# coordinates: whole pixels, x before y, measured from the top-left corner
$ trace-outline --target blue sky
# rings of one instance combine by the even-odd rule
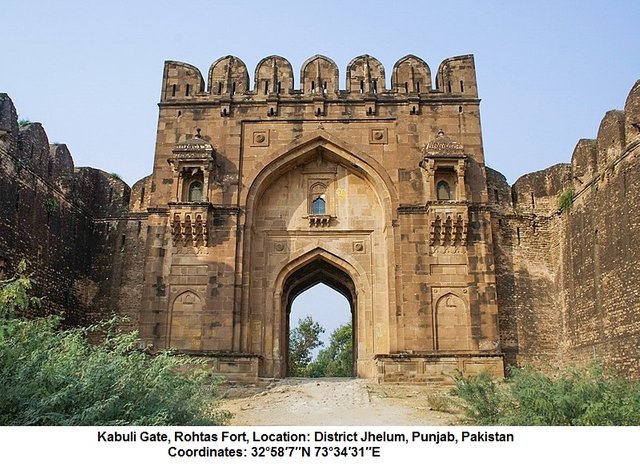
[[[353,57],[366,53],[375,56],[386,66],[388,80],[394,63],[408,52],[422,57],[434,72],[444,57],[473,53],[476,61],[486,162],[513,182],[521,175],[560,162],[568,162],[578,139],[595,137],[600,120],[608,109],[622,108],[627,94],[640,74],[640,4],[637,0],[516,2],[512,1],[304,1],[130,1],[112,0],[108,2],[69,1],[3,0],[0,16],[0,91],[9,94],[22,117],[43,123],[51,142],[67,142],[77,166],[88,165],[119,174],[130,184],[151,172],[163,62],[168,59],[189,62],[206,74],[211,63],[221,56],[234,53],[246,63],[252,76],[256,63],[265,56],[278,53],[291,61],[296,77],[304,60],[315,54],[325,54],[338,63],[343,87],[346,65]]]

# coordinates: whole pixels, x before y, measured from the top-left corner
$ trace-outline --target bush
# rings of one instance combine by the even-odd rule
[[[193,368],[194,361],[167,353],[151,356],[139,350],[137,333],[122,333],[115,327],[123,321],[114,319],[104,324],[82,329],[60,330],[60,318],[53,317],[22,321],[14,316],[16,309],[24,310],[32,302],[27,295],[30,280],[23,274],[3,283],[0,292],[0,377],[3,382],[3,391],[0,397],[0,425],[213,425],[226,423],[229,414],[215,409],[215,379],[203,369]],[[88,335],[101,334],[101,343],[88,343]]]
[[[472,422],[483,425],[640,425],[640,385],[615,376],[605,374],[600,365],[596,363],[583,368],[568,368],[553,376],[548,376],[528,368],[511,370],[509,379],[504,382],[499,382],[492,379],[486,373],[472,378],[458,377],[453,393],[463,399],[463,408],[467,416]]]
[[[558,209],[562,212],[569,210],[573,205],[574,200],[575,192],[573,188],[569,188],[560,194],[557,201],[558,205]]]

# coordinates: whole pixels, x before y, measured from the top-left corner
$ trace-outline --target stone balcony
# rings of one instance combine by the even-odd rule
[[[427,204],[429,219],[429,243],[433,246],[466,246],[468,229],[468,207],[467,202],[459,201],[437,201],[432,201]]]
[[[212,205],[209,203],[200,202],[196,203],[192,202],[173,202],[169,204],[170,218],[170,223],[172,234],[172,239],[175,246],[189,246],[198,247],[202,246],[206,247],[208,243],[209,219],[211,215]]]

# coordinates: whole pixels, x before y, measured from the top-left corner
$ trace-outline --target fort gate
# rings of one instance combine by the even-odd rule
[[[448,379],[457,369],[470,374],[485,369],[499,377],[505,365],[531,365],[546,371],[599,359],[604,367],[629,378],[640,378],[640,181],[640,80],[632,86],[623,109],[606,112],[594,139],[580,139],[570,160],[521,177],[511,187],[502,174],[485,166],[474,63],[470,55],[443,60],[433,78],[428,64],[412,55],[395,63],[389,80],[378,60],[365,54],[349,62],[344,82],[332,60],[318,55],[305,62],[295,83],[291,64],[274,55],[259,61],[251,88],[246,67],[238,58],[227,56],[212,64],[206,81],[193,65],[165,62],[153,173],[129,188],[118,176],[93,168],[77,168],[65,144],[51,144],[41,123],[21,124],[10,97],[0,92],[0,277],[14,274],[23,258],[33,263],[33,293],[43,297],[41,313],[63,314],[67,325],[86,325],[121,313],[127,316],[149,350],[169,349],[207,357],[215,369],[239,380],[286,376],[289,314],[293,298],[320,281],[348,298],[355,328],[356,375],[384,381],[424,381]]]
[[[337,65],[325,56],[313,56],[302,65],[299,88],[295,87],[292,67],[283,57],[271,56],[258,63],[251,90],[246,65],[230,55],[212,64],[206,84],[199,70],[187,64],[170,61],[165,64],[153,174],[133,187],[147,222],[143,294],[138,319],[142,337],[150,345],[210,356],[219,371],[243,377],[286,375],[290,304],[299,293],[322,281],[348,299],[353,316],[356,375],[387,381],[440,379],[458,369],[468,373],[485,369],[502,376],[492,243],[474,63],[472,55],[446,59],[438,69],[434,86],[429,65],[415,56],[405,56],[394,65],[388,89],[384,66],[374,58],[365,54],[352,60],[347,67],[345,88],[341,90]]]

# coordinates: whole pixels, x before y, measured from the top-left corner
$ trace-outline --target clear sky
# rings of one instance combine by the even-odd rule
[[[77,1],[3,0],[0,10],[0,91],[9,93],[21,117],[43,123],[51,142],[67,142],[77,166],[88,165],[119,174],[130,184],[151,172],[164,59],[183,61],[198,66],[205,77],[211,63],[223,55],[234,54],[247,64],[251,78],[258,60],[274,53],[291,61],[297,79],[301,63],[314,54],[326,54],[338,64],[343,88],[346,65],[355,56],[368,53],[384,63],[389,80],[394,63],[409,52],[423,58],[434,72],[445,57],[473,53],[476,62],[486,163],[514,181],[521,175],[560,162],[568,162],[578,139],[595,137],[600,120],[608,109],[622,109],[627,94],[640,75],[640,0],[543,1],[405,1],[346,0],[296,1],[112,0],[103,2]]]

